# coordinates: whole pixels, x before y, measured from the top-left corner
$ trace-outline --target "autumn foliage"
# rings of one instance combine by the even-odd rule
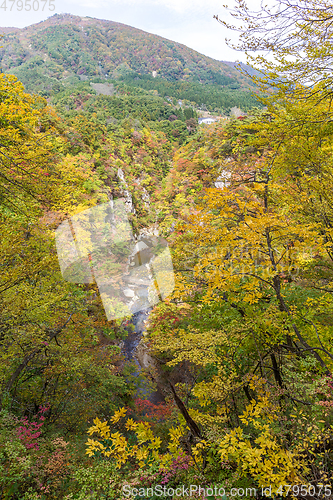
[[[330,90],[322,81],[309,88],[298,85],[293,93],[285,83],[265,100],[266,109],[187,133],[185,121],[178,120],[177,135],[168,125],[177,121],[163,116],[165,109],[145,95],[139,100],[125,87],[116,97],[121,113],[130,110],[134,114],[113,120],[104,109],[113,109],[109,96],[93,99],[82,86],[59,96],[57,112],[44,98],[27,94],[15,77],[0,73],[0,388],[0,498],[6,500],[88,500],[124,498],[124,486],[138,489],[160,485],[173,489],[187,484],[224,487],[228,496],[231,488],[270,488],[272,498],[303,497],[304,488],[315,498],[331,497],[333,454],[333,354],[332,350],[333,278],[333,134]],[[59,267],[54,232],[60,223],[85,210],[119,197],[126,201],[133,234],[164,235],[171,250],[176,285],[173,293],[148,313],[141,341],[133,319],[107,321],[96,283],[75,284],[64,280]],[[150,102],[142,122],[138,119],[144,102]],[[151,389],[159,389],[159,402],[152,400]],[[147,120],[154,108],[160,120]],[[309,45],[311,58],[322,57]],[[320,34],[304,22],[314,37]],[[35,44],[41,47],[44,42],[38,37]]]

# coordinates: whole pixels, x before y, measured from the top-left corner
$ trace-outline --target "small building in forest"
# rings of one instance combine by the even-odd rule
[[[201,124],[211,124],[217,121],[217,119],[212,117],[200,117],[202,118],[198,118],[198,123]]]

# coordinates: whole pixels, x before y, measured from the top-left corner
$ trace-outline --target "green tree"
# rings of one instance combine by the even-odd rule
[[[331,377],[333,366],[331,331],[332,298],[331,217],[330,194],[332,190],[332,170],[330,149],[333,143],[331,126],[319,117],[326,115],[330,100],[323,101],[315,109],[309,100],[302,104],[286,101],[285,108],[266,113],[257,118],[231,123],[220,138],[220,149],[223,153],[220,172],[225,181],[220,188],[211,188],[190,206],[184,220],[176,225],[173,246],[174,268],[177,278],[173,299],[177,304],[159,305],[152,314],[150,333],[153,347],[170,369],[177,371],[186,365],[188,384],[182,384],[190,405],[192,417],[201,424],[207,436],[219,436],[223,444],[224,456],[237,461],[242,474],[251,469],[252,477],[262,485],[274,480],[276,486],[283,475],[296,483],[301,479],[295,472],[302,453],[305,458],[303,469],[310,481],[314,481],[319,468],[319,455],[325,448],[325,439],[331,439],[331,417],[317,397],[315,386],[323,385],[327,405],[332,400],[327,384]],[[322,426],[316,427],[318,461],[310,466],[316,445],[309,443],[309,451],[302,448],[308,432],[306,427],[296,436],[290,416],[303,412],[304,421],[309,426],[322,419],[329,430],[327,435]],[[267,399],[273,400],[278,416],[270,422]],[[278,450],[281,461],[273,467],[269,449]],[[294,137],[293,122],[303,119],[303,129]],[[263,453],[266,461],[267,476],[261,468]],[[266,393],[265,402],[261,402],[263,386]],[[331,452],[327,450],[327,461],[331,463]],[[314,115],[319,118],[320,126],[314,123]],[[295,453],[292,459],[285,450]],[[321,477],[330,471],[328,466]]]
[[[99,337],[106,322],[99,298],[92,299],[92,293],[97,292],[95,287],[76,286],[62,280],[54,240],[54,230],[60,222],[68,216],[103,201],[98,175],[93,169],[93,164],[87,155],[65,156],[66,137],[62,136],[56,128],[58,118],[43,99],[33,97],[23,92],[22,85],[12,76],[0,75],[0,118],[2,125],[0,132],[0,226],[1,232],[0,255],[0,293],[1,297],[0,344],[0,361],[1,406],[22,413],[34,413],[40,404],[49,403],[49,421],[60,421],[70,430],[89,418],[91,407],[102,404],[105,411],[111,405],[110,394],[127,396],[129,392],[124,379],[119,377],[113,361],[119,358],[113,348],[98,351]]]

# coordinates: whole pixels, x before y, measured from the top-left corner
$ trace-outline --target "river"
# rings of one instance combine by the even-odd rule
[[[133,375],[138,376],[142,368],[136,354],[137,348],[145,330],[145,322],[148,318],[152,308],[151,308],[134,313],[130,321],[130,325],[133,325],[135,329],[134,332],[129,328],[128,336],[124,339],[123,352],[127,360],[134,362],[137,368]],[[157,404],[165,401],[164,395],[159,390],[151,392],[147,383],[146,385],[141,385],[138,389],[138,396],[141,389],[141,396],[147,399],[152,403]],[[142,396],[143,391],[144,396]]]

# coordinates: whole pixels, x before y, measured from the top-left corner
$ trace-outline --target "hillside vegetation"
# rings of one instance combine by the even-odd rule
[[[163,97],[168,96],[192,101],[195,106],[207,106],[210,111],[228,112],[232,106],[242,107],[246,110],[257,104],[251,93],[252,85],[251,80],[242,75],[233,67],[205,56],[183,45],[123,24],[91,18],[83,18],[66,14],[60,15],[56,14],[47,20],[23,29],[0,28],[5,35],[0,55],[0,63],[3,72],[14,74],[23,82],[28,92],[38,92],[47,97],[54,86],[60,83],[66,86],[76,84],[83,80],[98,82],[109,82],[115,80],[124,80],[127,85],[156,91]]]
[[[193,500],[262,499],[332,500],[333,460],[333,127],[329,80],[310,87],[300,85],[291,92],[284,79],[263,101],[267,108],[209,126],[197,125],[197,110],[188,102],[171,101],[147,88],[134,87],[129,76],[108,83],[82,81],[67,85],[60,79],[50,87],[48,98],[27,92],[14,75],[0,73],[0,500],[124,500],[189,498]],[[112,290],[136,271],[160,261],[148,258],[152,243],[164,249],[167,243],[172,260],[174,288],[153,304],[137,353],[142,370],[127,356],[124,342],[131,337],[134,327],[131,315],[107,317],[104,290],[95,277],[97,270]],[[73,242],[65,258],[82,258],[92,279],[64,274],[57,236],[65,226]],[[93,237],[84,231],[79,245],[74,222],[85,213],[99,238],[97,248],[92,251]],[[133,255],[129,255],[118,232],[129,225]],[[126,222],[110,208],[117,203],[126,206]],[[107,207],[100,225],[90,214],[102,206]],[[156,404],[149,393],[158,387],[163,401]],[[142,87],[153,80],[140,75]],[[107,254],[106,264],[93,260]],[[170,279],[162,266],[162,279]],[[161,274],[154,272],[159,288]]]

